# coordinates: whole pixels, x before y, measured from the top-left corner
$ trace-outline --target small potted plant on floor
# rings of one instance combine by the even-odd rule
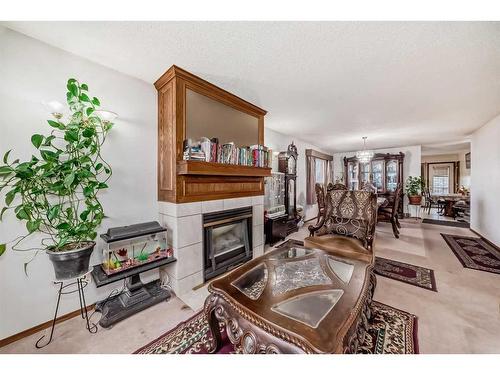
[[[52,129],[47,135],[35,134],[31,135],[31,142],[37,151],[27,161],[11,160],[10,156],[11,150],[6,152],[0,165],[0,191],[5,190],[5,205],[0,212],[0,220],[7,211],[12,211],[19,220],[26,222],[27,234],[18,237],[12,241],[12,250],[36,250],[35,256],[40,250],[45,250],[53,264],[57,280],[77,277],[88,271],[90,257],[95,245],[96,232],[104,217],[103,207],[97,196],[100,191],[108,187],[107,183],[112,173],[110,165],[102,158],[101,148],[112,125],[111,121],[116,115],[111,112],[99,110],[100,102],[96,97],[91,98],[88,94],[88,86],[70,78],[67,83],[67,101],[70,113],[68,120],[64,122],[61,109],[53,107],[52,114],[56,120],[48,120],[48,124]],[[23,249],[20,244],[35,232],[42,235],[40,246]],[[6,244],[0,244],[0,256],[6,249]]]
[[[415,177],[409,176],[407,180],[406,179],[406,184],[405,189],[409,199],[410,204],[415,205],[421,205],[422,197],[421,193],[424,187],[424,182],[420,176]]]

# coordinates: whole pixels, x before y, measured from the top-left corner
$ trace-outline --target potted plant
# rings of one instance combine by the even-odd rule
[[[97,97],[89,97],[87,84],[80,83],[75,79],[68,79],[67,84],[67,102],[70,112],[68,120],[63,122],[61,110],[52,112],[55,120],[48,120],[48,124],[52,129],[48,135],[33,134],[30,141],[37,151],[26,161],[10,160],[11,149],[6,152],[0,165],[0,191],[6,188],[5,205],[0,212],[0,221],[7,210],[12,211],[19,220],[26,222],[27,233],[11,241],[13,250],[36,250],[35,256],[40,250],[45,250],[53,264],[56,278],[63,279],[76,277],[88,271],[90,257],[95,245],[96,231],[105,216],[103,207],[97,196],[100,191],[108,187],[107,182],[112,174],[111,166],[102,158],[101,148],[112,125],[110,121],[115,115],[110,112],[98,110],[100,103]],[[38,247],[27,249],[21,248],[21,244],[26,238],[36,232],[43,236]],[[0,255],[6,250],[6,243],[0,245]]]
[[[409,199],[410,204],[417,205],[421,204],[422,198],[421,192],[424,187],[424,182],[420,176],[415,177],[409,176],[406,181],[405,189]]]

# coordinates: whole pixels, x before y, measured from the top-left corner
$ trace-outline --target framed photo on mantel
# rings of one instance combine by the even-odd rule
[[[469,152],[470,153],[466,153],[465,156],[466,169],[470,169],[471,167],[471,153]]]

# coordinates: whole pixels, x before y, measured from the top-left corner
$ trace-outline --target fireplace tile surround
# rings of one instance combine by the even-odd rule
[[[249,197],[224,199],[198,202],[177,204],[168,202],[159,202],[158,206],[159,210],[160,222],[168,231],[167,239],[168,245],[172,247],[177,261],[160,269],[160,275],[163,281],[168,277],[170,285],[175,293],[179,296],[191,294],[194,287],[203,284],[203,213],[222,211],[245,207],[252,207],[252,234],[253,258],[263,255],[264,249],[264,238],[263,211],[264,196]]]

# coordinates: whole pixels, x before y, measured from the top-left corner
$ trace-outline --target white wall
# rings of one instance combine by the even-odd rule
[[[403,188],[406,178],[409,176],[421,176],[421,145],[416,145],[414,146],[408,146],[395,148],[379,149],[374,150],[375,153],[390,153],[395,154],[401,152],[405,154],[403,169]],[[334,181],[344,176],[344,157],[350,157],[355,156],[356,150],[351,152],[337,153],[334,154]],[[405,212],[408,212],[407,199],[405,196],[404,207]]]
[[[497,196],[500,191],[500,149],[499,145],[500,137],[500,116],[498,116],[472,134],[471,147],[471,228],[500,247],[499,213],[500,211],[500,201]]]
[[[8,149],[12,149],[11,158],[28,158],[34,150],[29,140],[34,132],[47,133],[50,129],[45,121],[48,117],[40,101],[56,99],[64,103],[67,79],[73,77],[88,84],[91,94],[100,98],[103,107],[117,112],[120,116],[103,149],[103,155],[113,167],[113,176],[109,183],[110,188],[101,196],[107,218],[104,222],[100,232],[109,227],[158,219],[156,195],[156,92],[153,86],[142,81],[119,73],[0,26],[0,158]],[[30,264],[28,278],[23,274],[23,262],[30,256],[8,250],[0,259],[0,339],[4,338],[51,319],[55,305],[56,289],[52,283],[53,268],[45,254],[41,254]],[[8,212],[0,226],[0,244],[26,232],[23,226]],[[93,283],[87,287],[87,302],[91,303],[106,296],[112,288],[121,287],[121,283],[105,288],[96,289]],[[60,314],[75,310],[78,306],[77,295],[63,297]],[[99,262],[98,250],[93,253],[93,263]],[[0,194],[0,208],[5,197]]]
[[[297,172],[297,204],[303,206],[305,211],[305,220],[311,219],[317,216],[317,204],[311,205],[306,205],[306,162],[305,149],[312,149],[329,154],[329,153],[316,146],[285,134],[279,133],[265,127],[265,145],[271,148],[273,152],[278,151],[286,151],[289,144],[293,141],[297,148],[298,153]],[[278,171],[278,157],[273,154],[273,171]]]

